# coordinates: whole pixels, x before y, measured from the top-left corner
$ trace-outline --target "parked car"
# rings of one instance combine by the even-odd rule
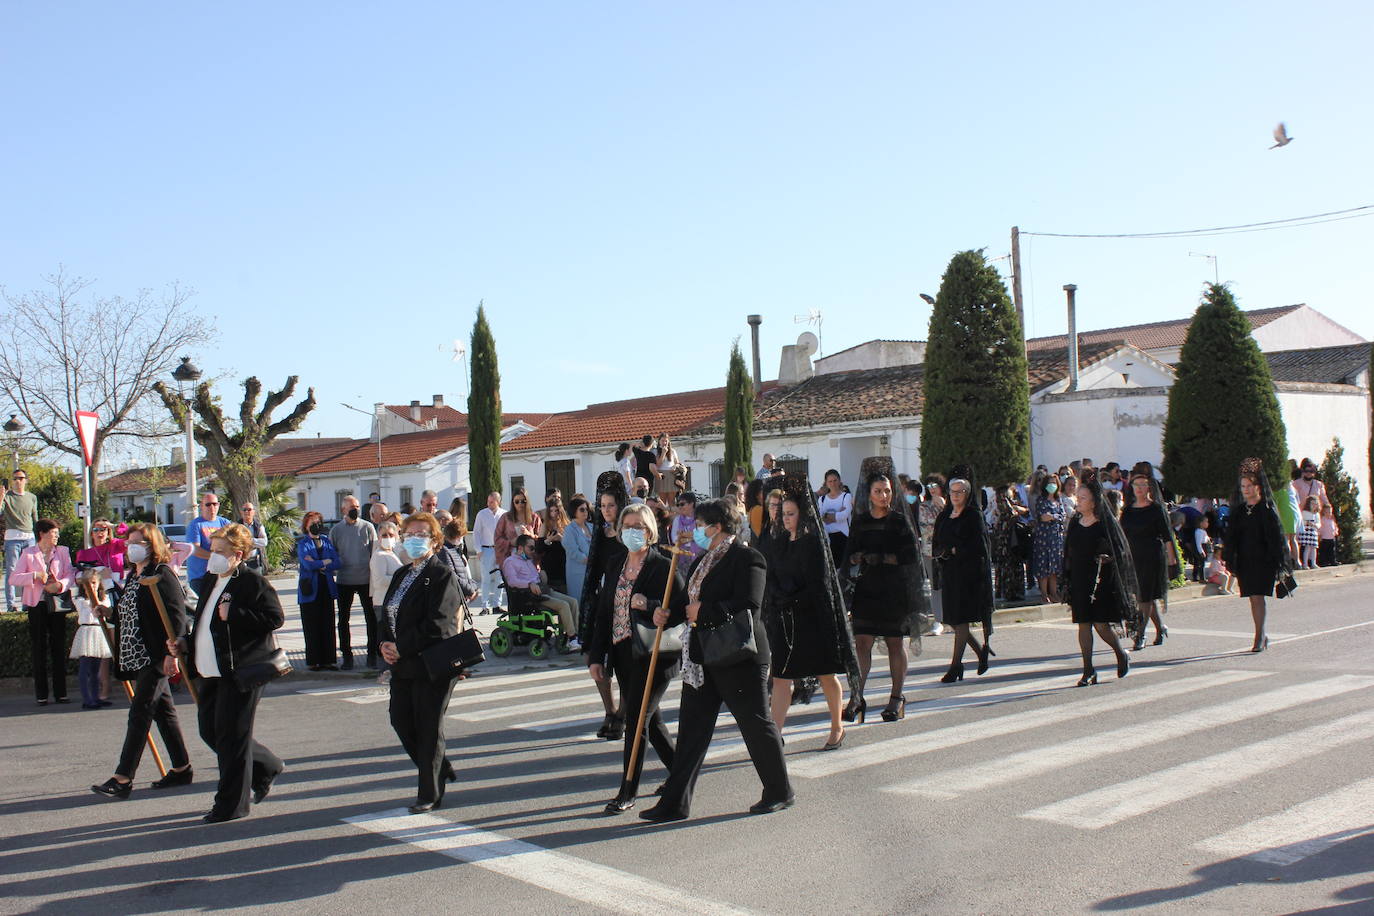
[[[186,524],[161,524],[157,526],[169,542],[178,541],[184,541],[186,534]]]

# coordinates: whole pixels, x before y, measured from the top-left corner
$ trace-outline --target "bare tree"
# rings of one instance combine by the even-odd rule
[[[215,337],[213,325],[188,307],[192,292],[174,284],[161,293],[141,289],[134,298],[83,296],[91,282],[59,271],[45,279],[50,288],[14,296],[0,287],[0,318],[9,339],[0,349],[0,389],[46,448],[80,458],[82,454],[75,418],[76,410],[94,411],[99,418],[92,450],[92,464],[97,473],[107,444],[123,439],[154,440],[177,432],[160,414],[150,411],[147,397],[157,379],[176,366],[178,354],[206,345]]]
[[[255,376],[244,380],[244,395],[240,405],[237,432],[226,429],[226,420],[208,382],[203,382],[195,389],[191,409],[200,421],[194,425],[195,438],[206,450],[206,459],[214,469],[236,507],[258,498],[258,466],[267,445],[280,436],[297,430],[316,405],[313,388],[309,389],[306,398],[297,403],[289,415],[275,422],[271,420],[272,413],[293,396],[299,377],[292,375],[280,391],[269,392],[260,409],[257,403],[263,387]],[[173,419],[184,428],[187,406],[180,396],[159,380],[153,386]]]

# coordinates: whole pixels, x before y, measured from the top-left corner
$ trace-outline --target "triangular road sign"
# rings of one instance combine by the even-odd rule
[[[92,462],[93,447],[99,418],[95,412],[78,410],[75,414],[75,418],[80,441],[83,450],[85,465],[90,466]]]

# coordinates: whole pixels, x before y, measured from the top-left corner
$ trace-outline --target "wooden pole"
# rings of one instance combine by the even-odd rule
[[[170,619],[158,587],[161,581],[159,576],[139,578],[138,584],[147,586],[151,593],[166,633],[168,640],[176,640],[178,636],[174,634]],[[194,702],[199,705],[198,693],[193,681],[178,657],[177,659],[178,668],[182,674]]]
[[[159,771],[160,776],[166,777],[167,769],[162,757],[155,743],[150,729],[146,736],[146,740]],[[107,624],[102,617],[97,616],[100,621],[99,625],[103,636],[111,652],[112,660],[118,660],[118,650]],[[88,584],[83,583],[83,590],[93,610],[99,605],[92,592]],[[128,681],[120,680],[127,697],[132,703],[134,696],[134,692]]]
[[[1023,354],[1026,350],[1026,342],[1027,336],[1023,304],[1021,263],[1019,242],[1020,238],[1019,227],[1013,226],[1011,230],[1012,290],[1013,300],[1018,319],[1021,325],[1021,333],[1023,348]]]
[[[628,781],[636,766],[641,749],[647,715],[647,707],[651,694],[663,632],[663,626],[657,626],[636,728],[631,752],[625,772],[625,780]],[[661,607],[666,609],[669,605],[678,559],[685,551],[673,546],[668,578]]]

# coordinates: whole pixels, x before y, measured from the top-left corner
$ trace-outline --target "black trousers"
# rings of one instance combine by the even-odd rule
[[[767,690],[769,666],[745,663],[723,668],[705,668],[704,683],[699,689],[688,685],[683,687],[674,765],[657,807],[685,815],[689,813],[695,785],[711,742],[721,705],[725,704],[734,716],[763,787],[762,799],[779,802],[793,795],[787,771],[780,735],[770,715]]]
[[[212,809],[214,813],[235,816],[247,815],[250,807],[252,789],[268,786],[285,769],[282,760],[254,739],[252,734],[256,710],[263,688],[240,691],[230,678],[200,678],[196,683],[199,697],[198,720],[201,737],[216,754],[220,776]]]
[[[335,643],[334,614],[334,602],[325,589],[316,592],[316,600],[300,604],[300,610],[307,666],[333,665],[337,662]]]
[[[634,659],[630,638],[613,645],[611,656],[612,667],[619,685],[626,724],[621,786],[617,798],[633,799],[637,794],[648,745],[651,745],[666,768],[671,772],[675,756],[674,742],[665,724],[659,707],[672,679],[666,672],[673,670],[661,660],[655,674],[650,694],[645,728],[647,742],[642,743],[633,774],[627,771],[635,737],[635,727],[638,722],[648,673],[648,659]]]
[[[67,661],[65,647],[66,615],[55,611],[56,603],[53,599],[37,606],[24,606],[27,613],[31,647],[31,660],[36,699],[46,701],[49,697],[49,678],[51,678],[52,694],[55,699],[62,700],[67,698],[66,677]]]
[[[446,778],[453,770],[446,757],[444,722],[454,683],[452,679],[436,681],[426,678],[403,678],[392,675],[390,699],[390,721],[405,751],[417,767],[418,777],[417,803],[432,803],[442,800]]]
[[[132,683],[133,693],[124,742],[115,773],[131,779],[135,776],[145,747],[150,727],[155,721],[164,744],[167,748],[171,766],[176,769],[189,763],[189,756],[181,730],[167,677],[151,664],[137,671]]]
[[[357,595],[364,615],[367,638],[366,653],[368,657],[375,658],[378,653],[377,622],[369,584],[349,585],[339,583],[337,587],[338,625],[338,649],[342,656],[349,656],[352,651],[350,622],[353,597]]]
[[[841,532],[829,532],[828,538],[832,556],[832,560],[837,570],[843,563],[846,555],[848,536]]]

